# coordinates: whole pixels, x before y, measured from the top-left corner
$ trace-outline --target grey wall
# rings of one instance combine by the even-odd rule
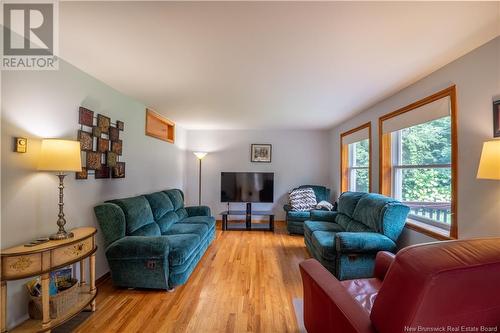
[[[197,203],[198,197],[198,162],[192,151],[205,151],[209,153],[202,161],[202,185],[203,203],[210,206],[216,215],[227,208],[227,205],[220,202],[220,175],[221,171],[260,172],[275,172],[275,204],[255,204],[254,209],[273,209],[278,220],[284,220],[283,205],[288,199],[287,192],[295,186],[306,184],[321,184],[328,185],[329,176],[328,163],[330,156],[328,141],[328,131],[314,131],[284,130],[280,131],[266,130],[225,130],[221,131],[201,130],[199,131],[188,131],[186,158],[186,194],[188,203],[193,204]],[[272,143],[272,163],[250,163],[250,147],[251,143]],[[243,205],[231,204],[232,209],[244,209]]]
[[[379,184],[378,174],[379,170],[378,161],[378,117],[414,102],[449,86],[455,84],[457,89],[459,158],[458,159],[458,229],[460,238],[487,236],[500,236],[500,220],[497,216],[500,212],[500,181],[475,179],[483,141],[492,140],[492,101],[500,98],[500,36],[492,41],[451,63],[398,93],[377,104],[333,129],[330,133],[332,155],[330,173],[331,180],[337,195],[340,189],[339,137],[341,133],[368,121],[372,121],[373,159],[372,172],[373,190],[377,191]],[[401,245],[405,245],[434,240],[419,233],[406,229],[401,240]]]
[[[78,127],[78,106],[83,106],[111,117],[112,121],[121,120],[125,122],[125,131],[121,133],[124,147],[122,160],[126,162],[126,179],[95,180],[92,175],[86,180],[75,181],[73,174],[68,175],[65,184],[65,211],[69,228],[81,226],[97,226],[92,209],[94,205],[108,199],[130,196],[167,188],[183,188],[185,161],[185,131],[177,127],[177,143],[173,145],[144,135],[145,117],[144,104],[123,95],[72,66],[62,62],[59,71],[22,71],[2,72],[1,194],[1,248],[12,246],[56,231],[58,192],[58,179],[53,173],[35,171],[41,138],[59,138],[76,139]],[[8,289],[9,305],[8,321],[9,327],[23,319],[27,308],[27,299],[25,291],[19,283],[9,283]],[[96,266],[98,278],[108,271],[100,234],[97,238],[100,249],[97,253]],[[28,152],[24,154],[12,153],[12,138],[21,135],[29,139]]]

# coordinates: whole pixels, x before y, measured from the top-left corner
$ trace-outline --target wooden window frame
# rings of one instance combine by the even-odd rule
[[[373,191],[372,190],[372,177],[371,173],[372,169],[372,139],[371,122],[367,122],[359,126],[348,131],[344,132],[340,134],[340,170],[341,192],[345,192],[348,191],[348,181],[349,163],[348,161],[349,157],[348,144],[343,144],[343,138],[356,132],[363,130],[367,128],[368,129],[369,145],[369,159],[368,172],[369,188],[369,192]]]
[[[383,123],[387,120],[403,114],[445,97],[450,97],[451,135],[451,219],[449,237],[445,232],[426,224],[411,220],[407,221],[406,227],[424,234],[431,237],[441,240],[458,239],[458,224],[457,213],[458,191],[457,187],[458,179],[458,143],[457,132],[458,128],[457,115],[456,86],[453,85],[445,89],[402,108],[387,114],[380,117],[378,126],[379,134],[379,192],[384,195],[391,196],[393,187],[392,180],[392,138],[391,133],[383,133]]]

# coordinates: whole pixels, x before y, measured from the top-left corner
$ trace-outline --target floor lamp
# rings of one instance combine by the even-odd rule
[[[194,155],[198,158],[199,162],[199,190],[198,188],[199,194],[199,203],[198,203],[201,207],[201,188],[202,180],[201,176],[202,160],[207,154],[206,152],[194,152]]]

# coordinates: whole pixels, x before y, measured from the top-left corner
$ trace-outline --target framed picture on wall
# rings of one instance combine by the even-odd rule
[[[270,144],[251,144],[251,162],[256,162],[271,163],[272,157],[272,145]]]
[[[500,137],[500,100],[493,102],[493,112],[494,130],[494,137]]]

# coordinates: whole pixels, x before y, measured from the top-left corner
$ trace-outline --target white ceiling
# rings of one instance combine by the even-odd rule
[[[374,2],[364,3],[342,2],[123,2],[60,2],[60,49],[61,57],[120,91],[145,103],[184,127],[192,129],[254,129],[329,128],[392,94],[499,35],[500,23],[500,2],[479,3],[475,2],[450,3],[426,2]]]

